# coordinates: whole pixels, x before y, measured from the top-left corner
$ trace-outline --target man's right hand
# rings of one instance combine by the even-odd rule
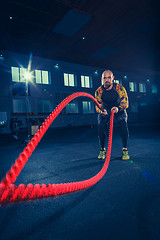
[[[103,115],[107,115],[108,114],[106,109],[104,109],[104,111],[99,112]]]

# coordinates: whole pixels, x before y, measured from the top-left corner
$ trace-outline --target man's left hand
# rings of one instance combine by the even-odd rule
[[[112,110],[116,113],[118,113],[118,108],[117,107],[113,107],[111,110],[112,112]]]

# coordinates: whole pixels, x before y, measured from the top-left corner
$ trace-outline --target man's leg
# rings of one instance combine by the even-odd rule
[[[122,144],[124,150],[125,148],[127,151],[128,141],[129,134],[127,122],[124,120],[120,120],[122,121],[119,121],[120,128],[120,132],[122,140]]]
[[[105,145],[106,135],[107,128],[108,122],[108,116],[102,116],[100,113],[98,116],[98,136],[101,149],[99,154],[98,159],[105,159],[106,153]]]
[[[118,122],[120,126],[120,133],[122,141],[122,159],[125,160],[129,160],[130,158],[128,154],[127,148],[128,144],[128,140],[129,134],[127,120],[127,114],[125,110],[123,113],[124,114],[122,114],[118,117],[117,118]]]

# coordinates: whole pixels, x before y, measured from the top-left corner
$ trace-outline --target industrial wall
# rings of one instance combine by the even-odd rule
[[[67,96],[75,92],[87,92],[94,96],[95,91],[101,84],[101,74],[106,69],[94,68],[96,67],[81,65],[37,57],[29,55],[24,55],[11,52],[3,52],[0,59],[0,134],[4,134],[9,133],[15,130],[14,128],[21,129],[26,128],[28,123],[31,129],[32,126],[39,126],[54,108]],[[156,80],[146,76],[140,76],[139,74],[122,72],[111,69],[115,76],[115,80],[117,81],[125,87],[128,93],[130,105],[128,111],[129,123],[137,123],[143,119],[142,109],[145,105],[145,113],[147,106],[156,104],[159,105],[159,87],[157,84]],[[88,125],[92,126],[97,124],[97,114],[94,107],[94,104],[90,103],[88,99],[82,98],[78,98],[69,106],[63,110],[51,126],[55,128],[57,127],[80,126]],[[32,77],[31,81],[25,80],[22,69],[28,69],[29,66]],[[15,80],[17,76],[19,76],[19,81]],[[142,114],[138,114],[140,110]]]

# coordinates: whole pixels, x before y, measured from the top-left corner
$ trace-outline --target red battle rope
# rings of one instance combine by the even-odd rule
[[[76,182],[65,183],[57,184],[48,184],[47,186],[44,184],[41,185],[37,184],[35,186],[31,183],[26,186],[23,183],[18,186],[13,184],[16,180],[27,161],[45,133],[51,124],[61,111],[69,102],[78,97],[84,96],[89,98],[93,100],[96,105],[103,111],[103,110],[99,104],[93,96],[87,93],[83,92],[78,92],[69,96],[60,103],[53,112],[49,115],[40,128],[31,140],[15,162],[15,163],[11,168],[11,170],[7,173],[5,178],[1,181],[0,186],[0,206],[3,204],[20,201],[42,198],[50,197],[59,195],[69,193],[80,190],[90,187],[98,182],[104,175],[107,170],[109,163],[110,159],[112,142],[113,124],[114,112],[111,112],[110,125],[108,146],[107,155],[105,162],[102,169],[98,174],[91,178],[87,180]]]

